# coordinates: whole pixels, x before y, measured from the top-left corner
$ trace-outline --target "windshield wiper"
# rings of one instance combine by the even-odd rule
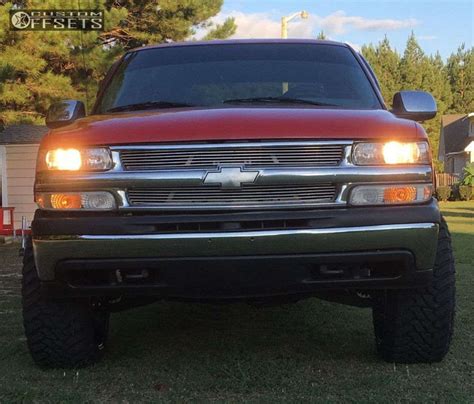
[[[279,96],[281,97],[261,97],[243,98],[227,99],[222,102],[226,104],[241,103],[285,103],[304,104],[320,106],[336,106],[338,105],[303,99],[298,98],[294,98]]]
[[[146,102],[133,104],[119,106],[108,109],[106,112],[112,112],[131,111],[151,109],[158,108],[164,108],[187,107],[191,107],[195,106],[191,104],[169,101],[150,101]]]

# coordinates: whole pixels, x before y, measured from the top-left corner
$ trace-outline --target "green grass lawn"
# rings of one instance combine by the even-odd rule
[[[93,367],[76,371],[41,371],[33,365],[26,348],[22,328],[18,285],[20,269],[16,246],[0,246],[0,402],[31,401],[91,401],[114,402],[157,401],[242,401],[261,402],[306,401],[403,402],[407,401],[440,402],[474,402],[474,201],[441,204],[451,229],[457,262],[458,296],[458,310],[454,341],[451,351],[442,363],[430,365],[395,365],[382,362],[375,354],[370,310],[343,306],[311,299],[292,305],[260,309],[241,304],[224,306],[173,304],[158,304],[112,315],[110,342],[105,359]]]

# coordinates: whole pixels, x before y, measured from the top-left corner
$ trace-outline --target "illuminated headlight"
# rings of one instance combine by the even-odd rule
[[[430,156],[429,147],[427,142],[400,142],[393,141],[385,143],[359,143],[354,145],[352,155],[352,160],[355,165],[383,165],[387,164],[391,165],[398,164],[430,164]]]
[[[59,148],[47,152],[45,156],[45,161],[47,169],[52,170],[74,171],[83,170],[95,170],[99,171],[104,170],[108,170],[113,167],[113,163],[110,151],[106,148],[77,149],[71,148],[67,149]]]
[[[38,193],[35,198],[38,205],[41,209],[56,210],[111,210],[116,208],[116,201],[112,194],[108,192],[68,192],[58,193]]]
[[[359,206],[364,205],[406,204],[425,202],[431,198],[432,194],[432,184],[392,184],[390,185],[365,185],[355,186],[351,191],[350,197],[349,201],[351,205],[355,205]]]

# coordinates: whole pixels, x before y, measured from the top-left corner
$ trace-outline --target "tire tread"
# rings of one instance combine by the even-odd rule
[[[98,342],[97,331],[94,326],[92,309],[88,305],[73,301],[59,301],[47,300],[42,297],[40,291],[40,284],[35,265],[31,241],[27,241],[23,262],[22,295],[23,311],[23,322],[29,350],[34,362],[41,367],[79,368],[96,362],[102,354],[103,342]]]
[[[451,243],[451,238],[446,221],[442,219],[439,232],[437,251],[431,286],[420,289],[414,289],[387,291],[374,297],[373,316],[374,327],[378,352],[387,362],[408,363],[417,363],[422,362],[429,363],[441,361],[448,352],[453,335],[455,311],[455,269]]]

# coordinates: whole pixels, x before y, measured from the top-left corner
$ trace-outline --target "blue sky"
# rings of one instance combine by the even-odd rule
[[[293,0],[224,0],[224,5],[220,14],[214,19],[218,23],[228,16],[234,16],[238,25],[237,37],[243,38],[256,37],[275,37],[279,35],[280,17],[302,10],[309,11],[310,17],[306,20],[295,20],[289,24],[289,37],[315,37],[321,29],[332,39],[351,43],[357,47],[369,42],[376,43],[386,35],[397,50],[403,51],[408,36],[413,29],[424,51],[429,54],[439,51],[445,59],[463,42],[469,47],[473,45],[474,0],[433,0],[429,1],[417,0]]]

